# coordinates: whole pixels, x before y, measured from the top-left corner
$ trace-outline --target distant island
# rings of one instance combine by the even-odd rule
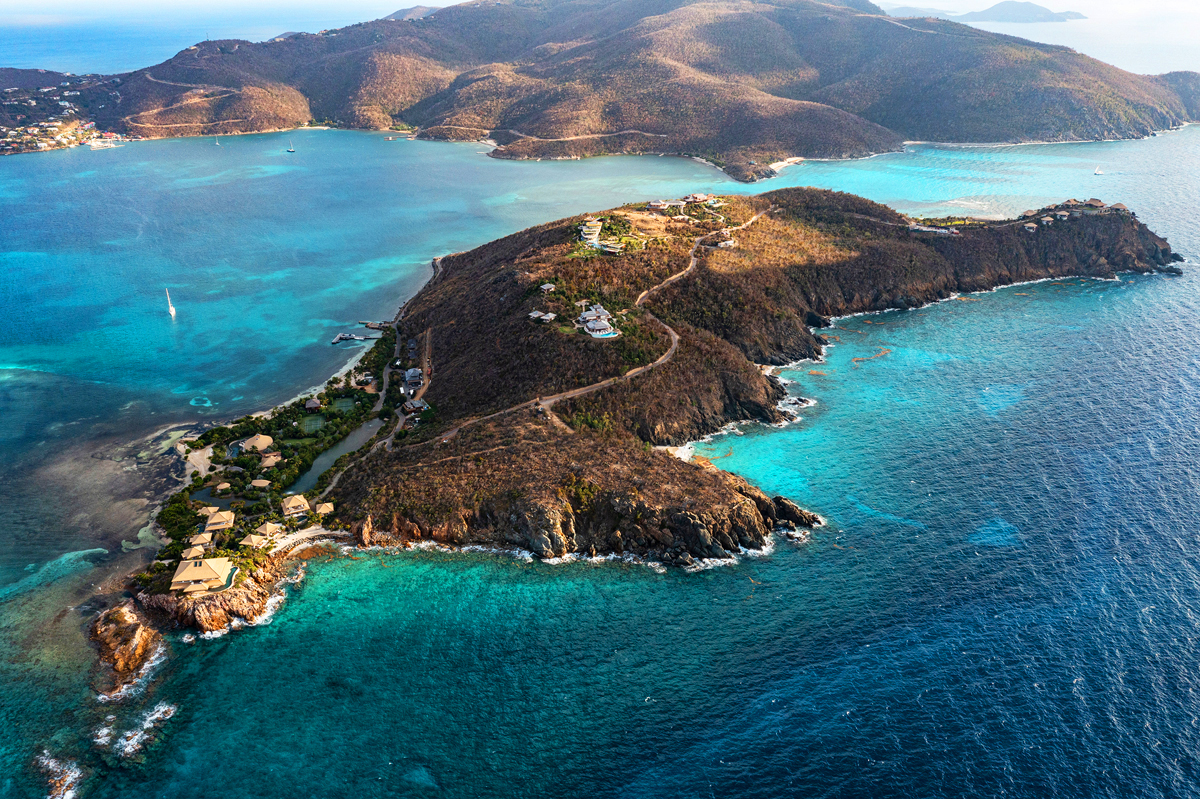
[[[218,135],[320,124],[362,129],[415,131],[423,139],[490,142],[492,157],[512,159],[569,159],[606,154],[670,154],[703,158],[744,182],[771,177],[787,158],[846,158],[897,150],[908,140],[963,142],[1081,141],[1141,137],[1200,118],[1200,74],[1183,71],[1160,76],[1136,76],[1063,47],[1029,42],[938,19],[897,20],[866,0],[830,4],[801,0],[772,5],[675,0],[666,7],[601,0],[478,0],[444,8],[414,7],[382,19],[333,30],[280,36],[263,43],[230,40],[198,42],[162,64],[120,75],[71,76],[33,70],[0,70],[0,87],[10,89],[0,108],[4,153],[71,144],[58,139],[65,126],[94,123],[98,130],[129,137]]]
[[[930,17],[962,22],[1040,23],[1088,19],[1085,15],[1073,11],[1055,12],[1034,3],[1014,0],[1005,0],[982,11],[962,13],[954,13],[936,9],[914,7],[908,6],[889,8],[886,13],[894,17]]]

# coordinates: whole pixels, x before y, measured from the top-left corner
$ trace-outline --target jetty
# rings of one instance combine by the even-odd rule
[[[356,341],[364,341],[373,338],[368,336],[346,333],[340,333],[334,337],[331,343],[335,345],[343,341],[347,341],[351,340]]]

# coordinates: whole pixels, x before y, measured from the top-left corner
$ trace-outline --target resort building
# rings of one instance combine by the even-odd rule
[[[212,543],[213,538],[211,533],[205,532],[193,536],[188,539],[188,543],[193,546],[201,547],[209,545]]]
[[[543,284],[539,287],[543,294],[549,293],[554,291],[556,287],[555,284],[545,283],[547,284]]]
[[[270,487],[271,483],[269,480],[261,479],[257,479],[252,481],[251,481],[250,485],[255,488],[261,489]]]
[[[318,515],[325,515],[333,512],[334,508],[332,503],[321,503],[316,505],[314,512]]]
[[[1052,217],[1048,216],[1045,216],[1040,219],[1041,225],[1049,226],[1054,221]]]
[[[232,562],[227,558],[208,558],[182,561],[174,574],[171,585],[171,590],[182,590],[188,594],[204,593],[225,587],[234,569]]]
[[[698,203],[705,203],[715,198],[714,195],[699,193],[694,193],[683,198],[684,202],[689,204]]]
[[[1023,226],[1026,231],[1031,232],[1037,232],[1038,226],[1034,223],[1027,223]]]
[[[414,399],[407,402],[401,407],[406,414],[411,414],[423,412],[429,408],[428,404],[423,399]]]
[[[231,489],[231,484],[227,482],[223,482],[218,484],[215,488],[218,491],[225,491]]]
[[[282,456],[276,452],[262,455],[262,460],[261,467],[264,469],[269,469],[274,467],[282,461]]]
[[[309,412],[314,412],[320,410],[322,406],[319,400],[315,398],[310,398],[305,404],[305,410]]]
[[[284,529],[281,525],[271,522],[266,522],[253,531],[258,535],[269,538],[274,536]]]
[[[217,513],[220,509],[215,506],[209,506],[201,509],[200,513],[205,516],[210,516],[215,513]]]
[[[204,532],[209,534],[226,530],[233,527],[235,519],[235,515],[233,511],[219,511],[209,516]]]
[[[256,434],[242,443],[242,450],[246,452],[254,451],[263,452],[273,444],[273,439],[269,436],[261,434]]]
[[[241,546],[246,547],[251,547],[260,548],[264,546],[268,543],[268,539],[263,536],[252,533],[244,537],[241,542]]]
[[[593,320],[585,323],[584,328],[588,334],[595,338],[606,338],[615,336],[616,332],[612,326],[606,321],[602,320]]]
[[[192,546],[184,550],[181,557],[185,560],[194,559],[203,557],[205,551],[204,547],[198,546]]]
[[[307,501],[303,496],[295,495],[293,496],[285,497],[282,502],[284,516],[289,518],[307,514],[310,509]]]

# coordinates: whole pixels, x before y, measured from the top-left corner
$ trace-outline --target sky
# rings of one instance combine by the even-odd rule
[[[1076,11],[1085,14],[1089,19],[1057,23],[1025,24],[978,23],[974,26],[987,30],[1047,43],[1064,45],[1127,70],[1144,74],[1157,74],[1177,70],[1200,70],[1200,0],[1042,0],[1034,1],[1055,12]],[[905,6],[936,9],[957,13],[985,10],[998,0],[875,0],[882,7]]]
[[[35,67],[75,72],[117,72],[152,65],[205,38],[240,38],[258,41],[289,31],[315,31],[378,18],[410,5],[445,5],[445,0],[348,0],[317,2],[311,0],[73,0],[0,0],[0,66]],[[1038,0],[1054,11],[1076,10],[1088,15],[1088,20],[1027,25],[984,23],[979,28],[1044,42],[1064,45],[1128,70],[1148,74],[1187,69],[1200,71],[1200,49],[1195,38],[1200,30],[1200,0]],[[927,7],[960,13],[988,8],[995,0],[884,0],[883,5]]]

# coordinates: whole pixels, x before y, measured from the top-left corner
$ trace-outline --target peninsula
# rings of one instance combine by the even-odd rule
[[[475,0],[440,9],[416,8],[342,29],[283,35],[262,43],[228,40],[200,42],[163,63],[117,76],[68,76],[29,70],[0,70],[0,81],[11,91],[0,108],[0,152],[62,145],[48,127],[61,120],[92,123],[106,133],[128,137],[200,136],[285,129],[317,123],[364,129],[415,131],[425,139],[493,142],[492,157],[513,159],[576,158],[602,154],[657,153],[703,157],[744,182],[769,177],[789,158],[844,158],[898,150],[906,140],[961,142],[1077,141],[1143,137],[1200,118],[1200,75],[1189,71],[1156,76],[1133,75],[1064,47],[1031,42],[940,19],[895,19],[867,0],[750,2],[682,0],[634,4],[615,0]]]

